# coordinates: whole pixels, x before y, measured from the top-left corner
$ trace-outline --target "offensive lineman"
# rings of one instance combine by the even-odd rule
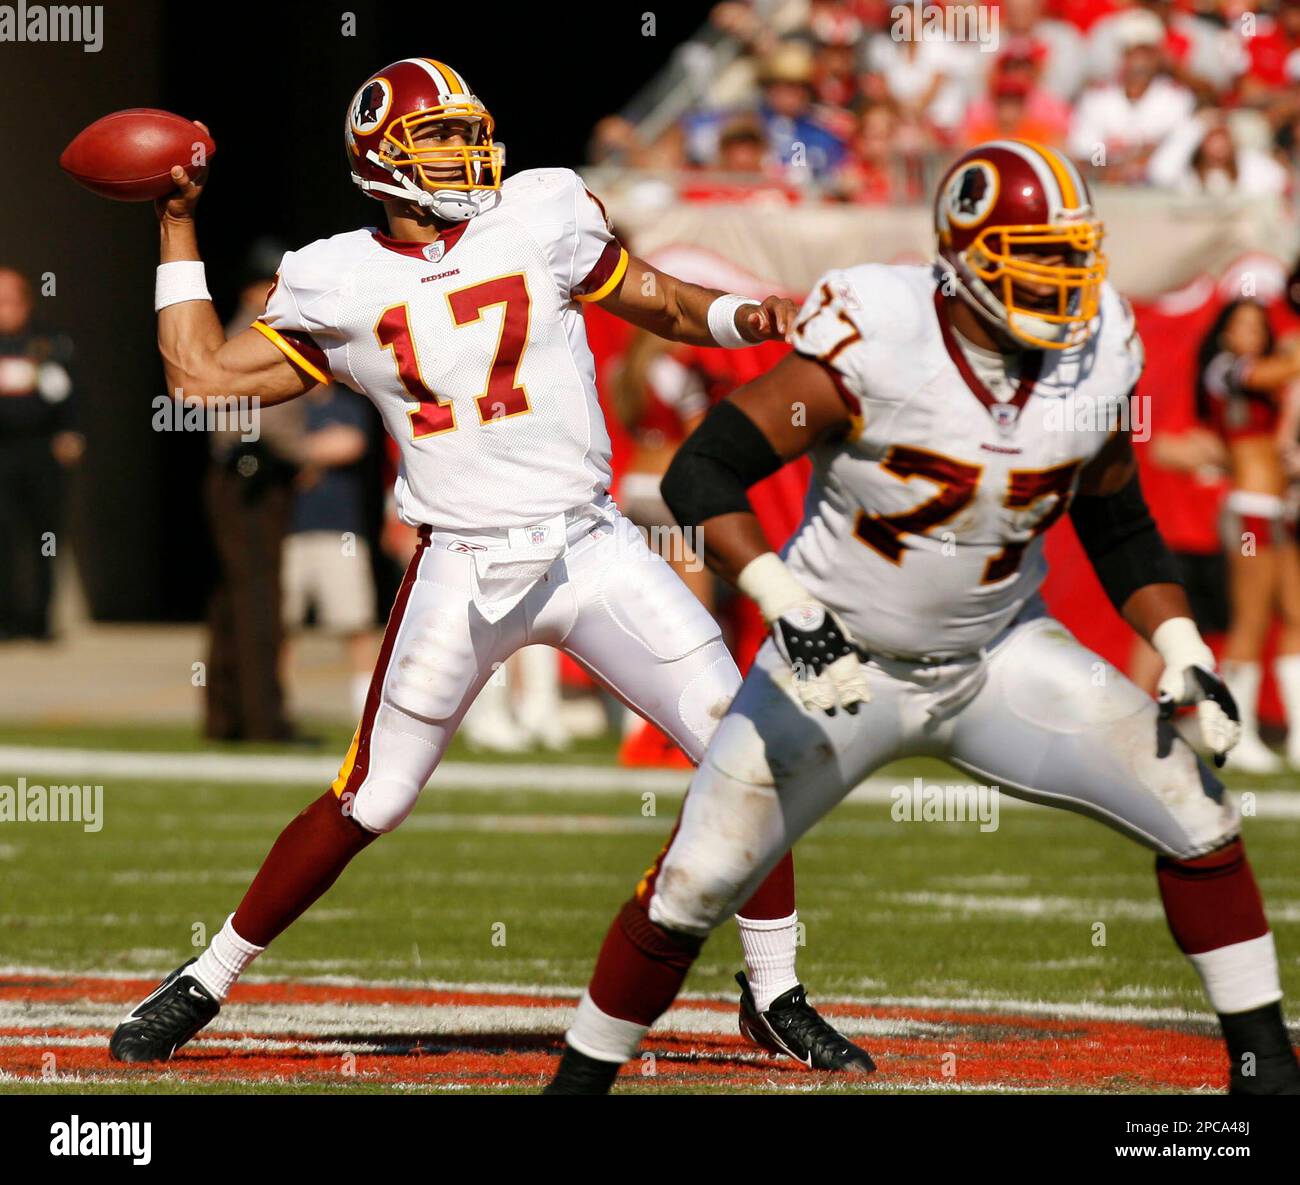
[[[939,254],[934,268],[866,265],[826,274],[798,318],[792,355],[716,407],[673,459],[662,490],[680,523],[702,525],[708,563],[758,602],[772,631],[694,776],[674,842],[612,924],[549,1093],[602,1093],[676,994],[703,940],[789,847],[874,769],[903,756],[931,754],[1015,795],[1089,814],[1154,849],[1160,895],[1174,939],[1197,969],[1226,1040],[1234,1092],[1300,1094],[1300,1072],[1284,1025],[1275,946],[1239,833],[1239,813],[1223,786],[1165,719],[1176,704],[1196,703],[1202,733],[1219,765],[1238,737],[1237,712],[1190,617],[1186,597],[1141,495],[1123,411],[1143,366],[1131,311],[1107,284],[1091,197],[1073,164],[1058,152],[1024,141],[993,141],[967,152],[943,178],[934,209]],[[1048,617],[1040,599],[1043,533],[1067,511],[1110,600],[1165,659],[1158,706]],[[780,558],[769,550],[747,503],[746,487],[806,451],[815,463],[805,519]]]
[[[400,516],[420,529],[420,543],[395,601],[359,728],[333,787],[285,827],[238,907],[203,954],[174,972],[116,1028],[109,1049],[117,1061],[164,1061],[215,1016],[243,968],[322,894],[362,848],[406,819],[470,704],[498,666],[525,644],[545,643],[570,653],[697,761],[741,681],[716,623],[607,496],[610,450],[578,302],[592,301],[644,329],[684,343],[738,347],[787,336],[796,306],[774,297],[758,303],[689,285],[631,258],[614,237],[600,205],[569,169],[532,170],[502,181],[503,147],[493,142],[493,119],[456,71],[432,59],[405,59],[368,78],[349,105],[344,134],[354,183],[386,205],[390,234],[360,228],[286,255],[260,320],[227,343],[209,300],[192,217],[202,184],[173,169],[179,192],[159,202],[163,260],[157,279],[158,337],[169,389],[190,398],[257,397],[268,405],[293,398],[322,382],[341,381],[374,401],[402,454],[395,492]],[[818,1069],[871,1072],[872,1061],[816,1014],[793,972],[796,935],[791,864],[786,860],[751,901],[741,929],[752,986],[742,982],[741,1023],[748,1038]]]

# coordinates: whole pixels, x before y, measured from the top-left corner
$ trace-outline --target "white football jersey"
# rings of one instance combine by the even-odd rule
[[[1026,373],[1010,376],[1002,403],[978,377],[970,355],[939,313],[938,275],[932,268],[868,265],[829,272],[817,285],[801,311],[794,338],[795,350],[828,366],[854,416],[850,438],[816,447],[810,454],[814,470],[802,524],[785,548],[786,561],[813,594],[840,614],[865,649],[906,657],[932,657],[977,651],[1009,624],[1044,579],[1043,534],[1068,508],[1082,468],[1127,420],[1127,399],[1143,368],[1142,350],[1129,306],[1108,286],[1103,289],[1098,323],[1090,340],[1073,349],[1016,355]]]
[[[504,181],[495,205],[428,244],[396,241],[371,228],[324,238],[286,256],[257,327],[303,370],[322,381],[338,380],[371,399],[400,448],[401,464],[394,491],[402,520],[444,530],[523,527],[588,503],[610,484],[610,442],[597,397],[593,363],[577,301],[599,299],[614,289],[626,269],[627,255],[612,233],[602,208],[570,169],[544,169],[519,173]]]

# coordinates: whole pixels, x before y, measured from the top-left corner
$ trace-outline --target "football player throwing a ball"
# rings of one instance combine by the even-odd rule
[[[386,206],[387,230],[355,229],[286,254],[261,318],[227,342],[207,293],[193,222],[201,183],[174,169],[177,193],[158,202],[163,258],[157,281],[158,338],[169,388],[189,399],[243,396],[274,404],[335,380],[371,398],[402,453],[395,491],[399,516],[419,529],[420,543],[395,600],[360,725],[333,786],[285,827],[238,907],[199,959],[178,969],[116,1028],[109,1050],[119,1061],[165,1061],[215,1015],[237,978],[258,953],[328,889],[356,853],[407,818],[466,711],[495,669],[521,647],[541,642],[565,650],[697,761],[741,681],[715,621],[610,500],[610,444],[597,396],[580,304],[591,301],[649,332],[694,345],[739,347],[788,336],[796,306],[775,296],[759,303],[683,283],[630,256],[613,235],[602,208],[571,170],[539,168],[503,179],[503,149],[493,138],[493,119],[459,73],[439,61],[417,58],[395,62],[364,82],[349,106],[343,131],[354,183]],[[839,1035],[808,1003],[794,971],[797,926],[788,858],[743,909],[742,936],[751,982],[742,989],[742,1024],[752,1040],[817,1068],[867,1072],[871,1059]]]

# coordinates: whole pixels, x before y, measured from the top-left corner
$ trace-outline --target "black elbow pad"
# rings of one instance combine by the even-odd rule
[[[1126,485],[1112,495],[1082,495],[1075,498],[1070,510],[1070,517],[1080,541],[1108,597],[1119,610],[1133,593],[1150,584],[1181,582],[1176,562],[1162,539],[1143,496],[1138,478],[1135,474]]]
[[[733,403],[725,400],[713,407],[698,428],[678,449],[661,483],[662,497],[681,526],[697,526],[710,518],[723,514],[752,511],[746,493],[750,486],[781,468],[784,463],[758,426]]]

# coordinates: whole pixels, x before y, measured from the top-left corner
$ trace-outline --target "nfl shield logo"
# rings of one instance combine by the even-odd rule
[[[991,407],[990,411],[997,426],[1001,432],[1008,433],[1015,427],[1019,409],[1013,405],[1007,404],[996,404]]]
[[[534,526],[529,529],[529,537],[530,543],[536,546],[542,545],[546,540],[548,533],[548,528],[545,526]]]
[[[430,263],[435,263],[439,262],[443,258],[445,247],[443,240],[439,239],[424,248],[422,253]]]

